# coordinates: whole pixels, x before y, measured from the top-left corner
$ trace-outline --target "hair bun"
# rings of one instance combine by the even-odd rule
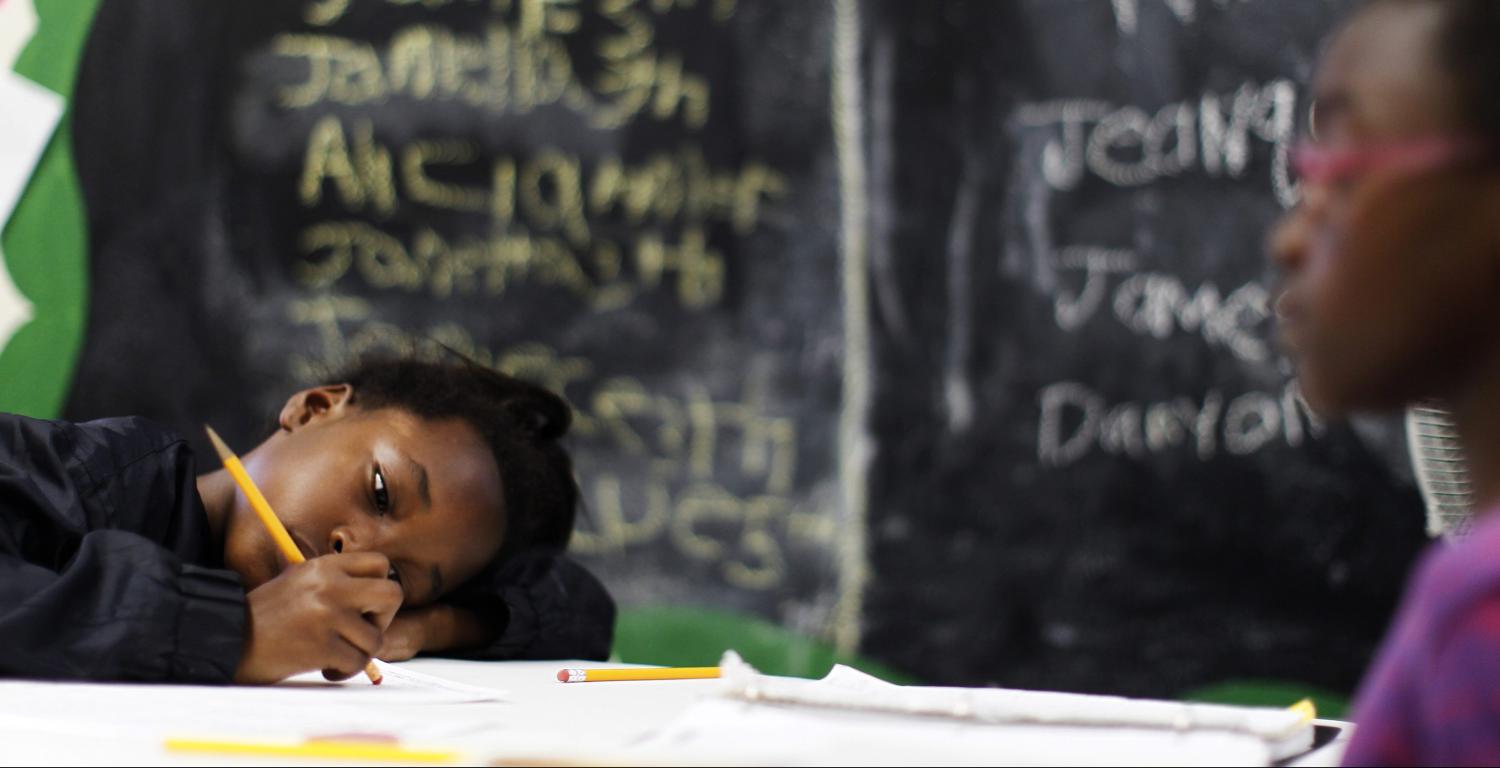
[[[572,415],[571,409],[561,397],[536,385],[517,381],[524,391],[504,401],[504,408],[516,426],[533,440],[547,441],[559,439],[565,434],[571,425]]]

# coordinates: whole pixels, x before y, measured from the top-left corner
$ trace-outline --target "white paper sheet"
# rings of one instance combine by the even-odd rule
[[[1285,708],[1233,706],[1054,692],[985,688],[894,686],[841,664],[819,681],[761,675],[731,651],[720,661],[725,695],[746,700],[948,718],[990,724],[1140,728],[1190,732],[1217,731],[1249,735],[1265,743],[1274,760],[1308,750],[1313,736],[1309,717]]]
[[[933,717],[924,717],[712,698],[699,703],[669,727],[632,747],[645,753],[693,752],[712,762],[719,756],[755,762],[807,765],[1263,765],[1271,760],[1265,744],[1252,736],[1222,732],[1176,732],[1157,729],[984,724]]]
[[[8,220],[63,112],[65,103],[62,97],[12,72],[7,69],[0,70],[0,121],[0,230]]]
[[[38,20],[32,0],[0,0],[0,71],[12,70],[16,59],[35,33]]]
[[[0,232],[2,232],[42,153],[63,111],[64,103],[60,97],[9,71],[9,63],[0,69],[0,137]],[[33,307],[15,285],[8,271],[4,255],[0,252],[0,353],[4,349],[15,332],[32,318]],[[9,47],[18,49],[26,41],[13,35],[14,30],[0,31],[0,63]],[[17,9],[9,6],[22,6],[22,0],[0,0],[0,30],[4,29],[6,19],[16,20]]]
[[[30,37],[29,29],[23,36],[6,24],[21,26],[30,9],[29,0],[0,0],[0,66],[0,130],[0,232],[2,232],[42,153],[65,107],[61,97],[11,72],[9,62]],[[8,271],[4,255],[0,252],[0,353],[4,349],[15,332],[32,318],[33,307],[15,285]],[[34,29],[34,13],[30,18]]]
[[[322,700],[334,697],[356,703],[460,703],[505,701],[507,692],[452,681],[377,660],[376,664],[385,678],[380,685],[374,685],[362,674],[344,681],[332,682],[325,680],[320,673],[312,672],[296,676],[270,688],[251,688],[242,690],[275,692],[279,694],[289,691],[315,691]]]
[[[424,724],[411,713],[433,705],[503,701],[505,692],[465,685],[379,662],[386,679],[379,687],[361,676],[346,682],[327,682],[319,674],[303,675],[274,686],[197,686],[0,681],[0,730],[44,731],[61,735],[85,733],[100,737],[158,740],[171,736],[239,738],[301,738],[373,733],[404,738],[436,738],[481,727],[485,722],[462,722],[460,718],[432,718]]]
[[[33,317],[33,306],[20,292],[8,272],[4,252],[0,249],[0,352],[3,352],[12,336]]]

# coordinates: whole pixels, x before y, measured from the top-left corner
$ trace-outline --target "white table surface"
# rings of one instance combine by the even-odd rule
[[[635,666],[592,662],[471,662],[441,659],[419,659],[400,665],[429,675],[507,692],[506,701],[456,704],[382,704],[379,710],[415,724],[480,721],[480,728],[431,746],[458,749],[476,763],[507,759],[529,764],[544,760],[563,765],[616,762],[626,764],[696,764],[706,756],[639,752],[629,745],[668,723],[718,688],[716,680],[640,681],[609,683],[560,683],[555,679],[558,669],[571,666],[602,667]],[[333,765],[327,760],[305,761],[168,753],[156,739],[93,736],[86,733],[42,733],[5,717],[25,712],[25,702],[7,699],[0,693],[0,765],[255,765]],[[1292,763],[1298,765],[1337,765],[1345,738]],[[131,698],[138,689],[141,708],[151,707],[152,686],[130,686]],[[366,761],[349,764],[372,765]]]
[[[549,743],[566,746],[556,752],[603,756],[657,725],[666,723],[714,689],[714,680],[608,683],[559,683],[555,673],[564,666],[609,667],[637,666],[594,662],[476,662],[441,659],[418,659],[400,665],[426,674],[507,692],[505,701],[452,704],[382,704],[380,710],[414,723],[482,720],[492,724],[481,731],[435,745],[485,757],[512,753],[524,757],[538,757],[549,751]],[[25,702],[0,692],[0,765],[134,765],[265,764],[267,759],[252,760],[199,754],[171,754],[153,739],[125,739],[67,732],[49,732],[17,720],[26,716]],[[151,708],[153,685],[128,686],[132,699],[138,690],[141,708]],[[273,760],[276,765],[298,764],[288,760]],[[304,764],[331,765],[331,761],[319,760]]]

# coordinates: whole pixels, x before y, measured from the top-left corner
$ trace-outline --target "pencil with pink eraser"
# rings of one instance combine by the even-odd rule
[[[569,683],[586,682],[624,681],[682,680],[687,679],[708,679],[720,677],[720,667],[658,667],[656,668],[627,668],[605,669],[567,668],[558,671],[557,678],[560,682]]]

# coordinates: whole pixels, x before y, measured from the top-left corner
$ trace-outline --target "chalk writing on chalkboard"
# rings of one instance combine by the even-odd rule
[[[1412,483],[1384,453],[1389,437],[1321,420],[1300,397],[1290,366],[1272,343],[1274,275],[1264,255],[1265,233],[1299,197],[1288,164],[1319,42],[1347,3],[1222,0],[1023,0],[1012,3],[883,4],[871,24],[870,73],[893,72],[871,111],[877,204],[890,218],[872,225],[880,315],[874,324],[876,433],[882,438],[870,475],[871,589],[866,602],[866,643],[890,660],[952,683],[974,684],[973,669],[989,669],[983,682],[1020,687],[1070,685],[1097,691],[1187,690],[1213,678],[1278,676],[1350,686],[1363,669],[1421,537]],[[942,590],[958,572],[972,589]],[[1355,657],[1327,653],[1331,636]]]
[[[363,220],[324,220],[305,226],[298,239],[302,259],[294,271],[301,286],[315,290],[336,286],[341,280],[355,279],[372,289],[427,293],[437,299],[461,292],[497,296],[519,283],[560,286],[598,311],[626,305],[640,292],[663,287],[687,308],[715,305],[724,292],[724,255],[709,246],[704,227],[724,222],[743,235],[754,231],[760,222],[763,201],[778,197],[786,182],[777,172],[758,162],[730,171],[711,168],[697,151],[687,147],[678,156],[658,155],[636,166],[612,158],[584,171],[580,158],[549,149],[527,158],[498,157],[474,169],[478,153],[473,145],[457,140],[423,140],[393,150],[372,139],[367,124],[351,147],[336,116],[320,119],[310,136],[298,188],[298,201],[311,209],[323,203],[325,186],[348,211],[372,211],[377,218],[405,204],[488,215],[498,234],[452,241],[431,227],[418,227],[408,243]],[[656,229],[638,231],[628,244],[595,236],[589,222],[621,213],[633,228],[682,222],[675,237],[664,240]],[[437,164],[468,167],[493,180],[489,187],[479,188],[435,181],[430,174]]]
[[[1288,447],[1296,447],[1324,432],[1324,425],[1301,398],[1294,381],[1279,392],[1244,392],[1229,398],[1219,389],[1211,389],[1199,398],[1183,396],[1152,402],[1108,402],[1103,395],[1080,382],[1058,382],[1044,387],[1039,394],[1038,458],[1044,466],[1061,467],[1076,462],[1096,450],[1109,454],[1138,459],[1170,450],[1187,450],[1185,454],[1206,462],[1222,450],[1235,457],[1251,454],[1279,439]]]
[[[415,24],[398,29],[384,46],[332,34],[288,33],[276,36],[271,47],[278,56],[306,62],[306,78],[285,85],[277,92],[280,106],[299,109],[324,101],[345,105],[378,104],[396,95],[415,99],[454,100],[477,107],[518,114],[556,103],[584,115],[598,128],[618,128],[639,115],[663,120],[679,116],[689,127],[702,128],[709,118],[710,86],[704,77],[685,70],[680,57],[657,50],[653,15],[696,4],[690,0],[653,1],[649,10],[633,2],[601,2],[593,10],[618,30],[602,38],[595,51],[605,70],[591,85],[580,81],[565,39],[583,25],[580,3],[566,0],[464,2],[496,11],[481,32],[467,34],[435,24]],[[310,5],[305,16],[310,23],[325,27],[343,18],[349,1]],[[713,19],[722,23],[734,15],[735,2],[714,2]],[[428,9],[450,4],[421,1]],[[413,5],[401,0],[385,0],[392,5]]]
[[[1062,276],[1083,272],[1082,286],[1076,290],[1060,284],[1054,297],[1055,317],[1060,330],[1078,331],[1102,311],[1138,335],[1165,339],[1179,332],[1200,334],[1208,344],[1228,349],[1243,361],[1256,363],[1270,361],[1274,355],[1265,333],[1265,323],[1272,318],[1269,290],[1259,281],[1246,283],[1225,294],[1215,283],[1206,281],[1191,289],[1174,275],[1153,272],[1133,273],[1138,260],[1132,251],[1072,245],[1059,252],[1053,262]]]
[[[1295,188],[1288,175],[1287,153],[1296,125],[1296,91],[1290,80],[1278,79],[1263,84],[1247,83],[1230,94],[1205,93],[1196,100],[1175,102],[1156,109],[1153,114],[1133,105],[1119,106],[1095,100],[1062,100],[1023,104],[1017,109],[1016,122],[1022,128],[1054,128],[1059,135],[1047,143],[1042,158],[1043,177],[1055,190],[1075,189],[1086,171],[1116,186],[1135,187],[1192,170],[1235,178],[1241,177],[1248,168],[1253,139],[1269,144],[1274,151],[1271,173],[1277,199],[1286,207],[1296,202]]]

